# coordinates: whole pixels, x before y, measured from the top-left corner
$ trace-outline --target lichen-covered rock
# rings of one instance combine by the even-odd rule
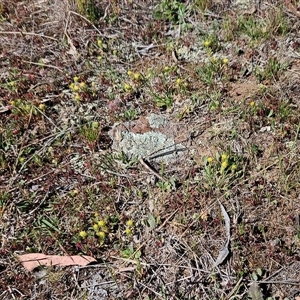
[[[178,121],[174,123],[163,116],[155,114],[151,114],[146,117],[141,117],[137,120],[116,125],[109,133],[109,134],[113,141],[113,149],[124,152],[129,158],[145,158],[149,160],[162,161],[170,162],[179,159],[183,154],[186,147],[177,140],[180,134]]]

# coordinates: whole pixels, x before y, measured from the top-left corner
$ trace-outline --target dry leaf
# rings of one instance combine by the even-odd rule
[[[18,259],[22,264],[28,271],[32,271],[33,269],[42,265],[45,266],[64,266],[77,265],[84,266],[92,262],[93,262],[97,261],[92,257],[88,256],[66,256],[50,255],[46,255],[39,253],[30,253],[32,254],[17,255]]]
[[[214,266],[215,267],[222,263],[225,259],[228,256],[229,252],[228,248],[230,240],[230,219],[224,207],[219,200],[219,204],[224,218],[225,223],[226,235],[226,240],[225,244],[219,252],[219,254],[215,263]]]
[[[10,110],[10,106],[4,106],[0,108],[0,113],[2,113],[6,112]]]
[[[250,287],[248,292],[248,296],[253,300],[264,300],[263,295],[258,283],[257,282],[253,282]]]
[[[72,41],[69,36],[65,33],[65,34],[67,38],[69,46],[70,44],[70,48],[67,52],[67,54],[70,54],[71,55],[77,60],[79,56],[78,52]]]

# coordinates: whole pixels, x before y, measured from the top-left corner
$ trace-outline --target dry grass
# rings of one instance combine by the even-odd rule
[[[299,165],[299,54],[300,47],[297,2],[268,1],[244,7],[219,1],[165,1],[5,1],[0,6],[0,230],[1,234],[0,265],[0,299],[293,299],[299,295],[299,244],[300,238]],[[130,124],[138,134],[150,129],[142,123],[150,113],[160,114],[170,121],[168,133],[185,146],[184,156],[173,162],[152,162],[148,165],[115,149],[110,129],[117,124]],[[25,271],[16,258],[17,254],[32,252],[60,255],[89,255],[97,258],[97,264],[85,267],[41,268],[32,272]],[[218,201],[224,205],[231,221],[229,255],[221,265],[213,266],[226,239],[225,225]],[[88,235],[84,238],[78,234],[83,231]]]

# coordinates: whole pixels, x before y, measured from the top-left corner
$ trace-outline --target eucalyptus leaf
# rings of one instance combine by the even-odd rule
[[[228,248],[230,240],[230,219],[224,207],[221,203],[222,202],[218,201],[224,218],[225,223],[226,235],[226,240],[225,244],[221,249],[219,252],[219,254],[215,263],[214,266],[215,267],[222,263],[225,260],[229,253],[229,249]]]

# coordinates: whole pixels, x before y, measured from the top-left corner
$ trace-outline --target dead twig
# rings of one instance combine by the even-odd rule
[[[22,62],[27,63],[34,65],[40,66],[43,67],[55,69],[62,73],[65,73],[62,69],[52,65],[47,65],[43,63],[39,63],[23,60],[22,61]]]
[[[160,179],[160,180],[165,182],[167,180],[159,174],[154,170],[145,162],[143,158],[140,158],[139,161],[142,165],[145,168],[149,171],[155,176]]]
[[[59,41],[57,39],[52,37],[39,34],[32,32],[15,31],[0,31],[0,34],[4,35],[9,34],[18,34],[23,36],[26,35],[35,36],[43,38],[50,39],[55,41]]]

